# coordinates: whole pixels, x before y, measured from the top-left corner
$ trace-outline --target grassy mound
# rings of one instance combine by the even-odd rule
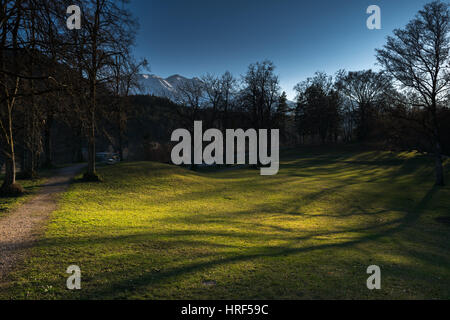
[[[55,213],[42,241],[33,249],[30,258],[10,277],[8,285],[0,286],[0,298],[51,299],[55,298],[78,299],[136,298],[141,299],[306,299],[314,298],[379,299],[394,299],[450,298],[450,230],[448,224],[440,223],[438,219],[449,215],[450,187],[434,188],[433,160],[416,154],[406,153],[325,151],[291,150],[284,155],[279,175],[265,178],[252,168],[215,171],[195,172],[172,166],[153,163],[127,163],[99,169],[105,183],[74,184],[63,197],[59,210]],[[68,291],[65,286],[67,277],[66,268],[73,264],[80,266],[82,273],[82,291]],[[382,269],[382,291],[369,291],[366,286],[367,267],[376,264]]]

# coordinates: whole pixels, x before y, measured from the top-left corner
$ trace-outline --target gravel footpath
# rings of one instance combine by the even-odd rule
[[[48,220],[52,212],[57,209],[58,196],[68,187],[74,177],[85,165],[78,165],[65,168],[59,170],[56,175],[48,179],[40,188],[35,196],[14,210],[8,213],[4,217],[0,218],[0,281],[10,272],[17,262],[24,258],[26,249],[32,247],[34,242],[39,238],[43,227]]]

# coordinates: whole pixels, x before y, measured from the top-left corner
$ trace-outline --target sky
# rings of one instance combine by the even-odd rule
[[[282,89],[287,92],[290,99],[294,99],[295,95],[293,88],[297,83],[313,75],[317,70],[333,74],[341,69],[351,70],[376,69],[375,49],[383,46],[394,29],[404,27],[429,0],[256,0],[131,0],[130,9],[139,22],[140,28],[137,35],[135,53],[136,58],[145,58],[149,61],[151,73],[163,77],[179,74],[186,77],[198,77],[206,73],[221,74],[228,70],[238,77],[245,73],[249,64],[267,59],[272,60],[277,67],[276,72],[279,76]],[[370,5],[378,5],[381,10],[381,30],[369,30],[365,24],[370,15],[365,12]]]

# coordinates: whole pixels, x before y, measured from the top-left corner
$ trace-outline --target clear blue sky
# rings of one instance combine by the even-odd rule
[[[248,64],[270,58],[276,65],[282,87],[288,94],[290,99],[294,99],[293,86],[318,71],[333,73],[342,68],[349,70],[376,68],[375,64],[374,49],[383,46],[387,35],[391,34],[393,29],[404,26],[428,0],[296,0],[132,0],[130,6],[133,13],[138,19],[141,26],[137,37],[136,58],[148,58],[152,73],[165,77],[176,74],[190,77],[199,76],[208,72],[220,74],[227,70],[238,76],[245,73]],[[382,30],[368,30],[366,26],[367,15],[366,8],[373,3],[381,7]]]

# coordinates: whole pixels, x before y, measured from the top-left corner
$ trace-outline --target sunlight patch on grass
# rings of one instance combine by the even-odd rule
[[[340,298],[353,299],[450,298],[450,290],[446,284],[450,280],[449,227],[434,220],[439,216],[448,215],[450,188],[433,189],[432,160],[419,154],[407,153],[398,155],[387,152],[300,152],[291,150],[284,155],[279,176],[261,177],[258,170],[251,169],[193,172],[178,167],[154,163],[125,163],[99,170],[105,183],[75,183],[65,195],[46,230],[45,238],[34,248],[30,257],[11,277],[9,286],[0,290],[0,298],[54,299],[126,298],[153,299],[300,299]],[[383,266],[383,291],[373,292],[366,289],[366,268],[372,264]],[[72,292],[65,289],[66,267],[74,263],[82,267],[82,291]],[[204,286],[213,280],[214,286]]]

